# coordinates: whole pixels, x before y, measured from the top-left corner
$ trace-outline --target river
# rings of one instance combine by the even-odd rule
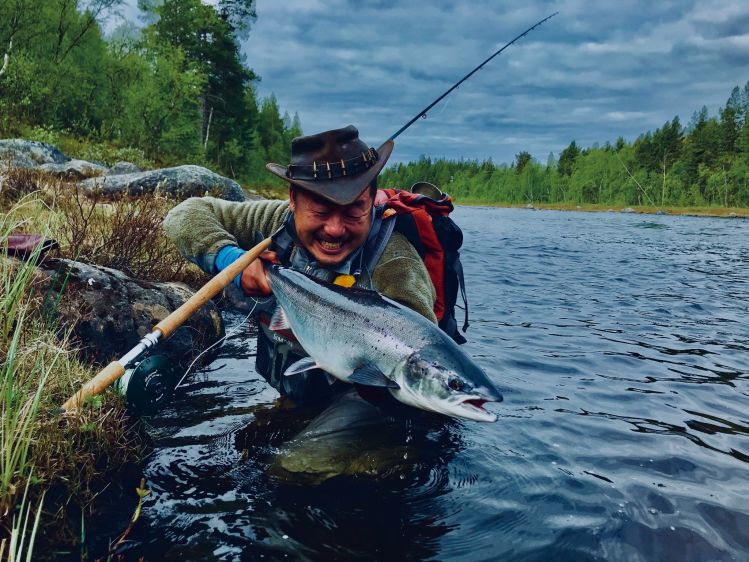
[[[454,216],[465,232],[464,262],[470,306],[469,342],[463,347],[504,391],[505,402],[487,406],[500,417],[493,425],[428,416],[394,425],[383,439],[398,458],[376,475],[337,476],[318,483],[270,476],[271,460],[303,421],[295,413],[274,408],[276,393],[253,372],[254,342],[238,313],[227,314],[229,329],[237,328],[208,367],[188,377],[168,408],[148,421],[155,448],[142,467],[150,493],[123,555],[129,560],[334,560],[748,560],[749,552],[749,221],[711,218],[458,207]]]

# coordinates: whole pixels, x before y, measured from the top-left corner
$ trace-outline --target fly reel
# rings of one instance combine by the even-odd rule
[[[179,375],[172,361],[164,355],[153,355],[138,363],[132,368],[128,368],[123,376],[114,383],[115,390],[125,397],[129,408],[140,414],[151,414],[160,410],[168,401],[171,397],[175,388],[179,381]]]

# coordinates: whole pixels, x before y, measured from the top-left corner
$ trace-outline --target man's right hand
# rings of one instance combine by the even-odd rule
[[[266,275],[264,261],[280,264],[276,253],[271,251],[265,251],[246,268],[242,272],[240,281],[241,287],[246,295],[256,297],[265,297],[271,295],[271,288]]]

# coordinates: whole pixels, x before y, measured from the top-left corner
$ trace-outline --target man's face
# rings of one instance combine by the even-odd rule
[[[333,266],[340,263],[366,241],[371,225],[373,203],[369,187],[352,203],[347,205],[336,205],[312,193],[299,189],[290,189],[290,208],[294,214],[297,236],[304,247],[321,266]]]

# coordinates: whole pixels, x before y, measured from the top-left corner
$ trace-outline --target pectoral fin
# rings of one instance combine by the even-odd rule
[[[309,357],[305,357],[290,365],[284,372],[284,376],[289,376],[300,373],[305,372],[309,370],[319,368],[319,367],[315,360]]]
[[[399,389],[400,387],[396,382],[390,379],[381,371],[375,366],[370,364],[359,367],[349,376],[348,381],[354,383],[365,385],[367,386],[382,387],[394,389]]]

